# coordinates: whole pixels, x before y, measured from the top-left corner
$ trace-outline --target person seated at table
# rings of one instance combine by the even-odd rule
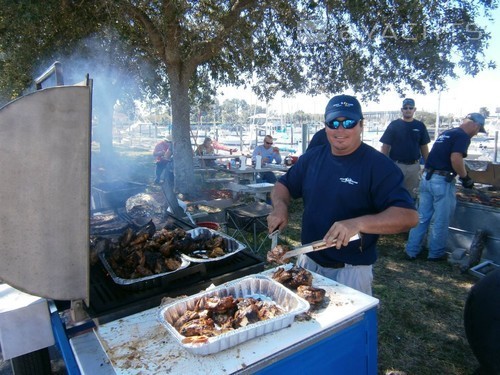
[[[197,147],[195,151],[195,155],[199,156],[203,156],[214,155],[215,153],[215,148],[214,150],[212,139],[208,137],[206,137],[203,143]],[[201,159],[200,165],[204,167],[215,167],[215,159],[212,160],[210,159],[205,160]]]
[[[282,160],[278,147],[273,147],[273,137],[270,135],[266,135],[264,138],[264,143],[256,147],[253,152],[252,157],[252,162],[256,162],[256,158],[259,154],[262,158],[262,168],[267,164],[271,164],[273,161],[277,164],[281,164]],[[275,183],[277,179],[273,172],[264,172],[260,173],[262,181],[270,183]]]
[[[197,147],[195,151],[195,155],[202,156],[215,155],[215,149],[219,150],[228,151],[232,154],[236,150],[221,144],[216,141],[213,141],[210,137],[206,137],[203,143]],[[206,167],[216,167],[215,159],[208,159],[204,160],[202,159],[200,165]]]

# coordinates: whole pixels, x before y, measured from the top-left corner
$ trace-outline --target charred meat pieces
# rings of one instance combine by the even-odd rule
[[[297,287],[297,294],[301,297],[308,301],[311,305],[318,305],[322,303],[325,297],[326,292],[324,289],[306,285],[301,285]]]
[[[283,260],[283,255],[290,250],[288,246],[282,245],[277,245],[277,246],[270,250],[267,254],[266,258],[269,263],[284,264],[287,262]]]

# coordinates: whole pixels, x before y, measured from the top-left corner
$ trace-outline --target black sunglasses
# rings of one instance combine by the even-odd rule
[[[273,145],[273,142],[271,142],[265,141],[265,143],[269,145]]]
[[[413,107],[404,107],[401,109],[406,110],[412,110],[415,108]]]
[[[325,123],[330,129],[338,129],[340,125],[341,126],[345,129],[351,129],[355,127],[358,124],[359,120],[346,119],[342,121],[337,120],[333,120]]]

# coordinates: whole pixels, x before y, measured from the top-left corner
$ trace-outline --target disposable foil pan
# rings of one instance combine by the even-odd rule
[[[158,315],[159,320],[182,347],[193,354],[206,355],[219,352],[235,346],[257,337],[286,327],[292,324],[295,316],[309,310],[309,303],[279,283],[266,276],[260,275],[254,275],[241,278],[212,289],[177,301],[159,308]],[[174,328],[174,324],[181,315],[188,310],[194,310],[196,303],[200,298],[217,296],[223,297],[230,296],[246,298],[251,297],[273,302],[282,309],[284,313],[271,319],[251,324],[245,327],[224,333],[218,336],[208,338],[208,342],[200,343],[183,343],[184,337]]]
[[[225,234],[208,228],[203,227],[199,227],[186,231],[194,239],[201,238],[199,237],[210,235],[212,236],[217,235],[222,237],[224,241],[224,248],[225,254],[222,256],[213,258],[209,258],[205,255],[206,249],[201,249],[197,250],[191,254],[181,254],[182,258],[190,262],[197,263],[201,263],[218,261],[229,257],[246,248],[246,246],[240,242],[233,238]]]
[[[118,277],[109,263],[104,252],[100,252],[99,257],[104,267],[114,282],[123,288],[131,290],[138,291],[160,286],[165,286],[169,280],[173,279],[173,275],[186,268],[190,265],[189,261],[179,256],[181,263],[180,267],[173,271],[161,273],[140,278],[128,279]]]

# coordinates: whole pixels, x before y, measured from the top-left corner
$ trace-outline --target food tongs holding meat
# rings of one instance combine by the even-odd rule
[[[288,258],[302,254],[317,251],[323,250],[329,248],[335,244],[335,241],[331,246],[327,246],[325,240],[318,240],[320,241],[315,241],[308,244],[297,247],[291,250],[286,246],[282,245],[278,245],[272,248],[267,254],[267,261],[271,263],[284,264],[286,263]],[[360,239],[359,233],[349,238],[349,242]]]

